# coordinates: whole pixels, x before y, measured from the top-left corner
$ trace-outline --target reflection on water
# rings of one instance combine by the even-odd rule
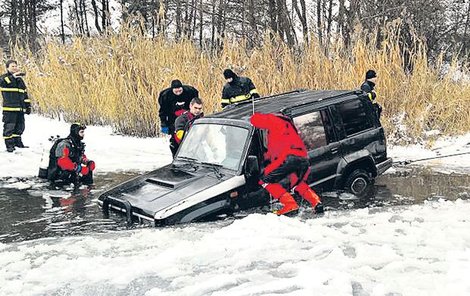
[[[108,174],[95,177],[96,190],[83,187],[75,191],[70,188],[58,190],[52,190],[48,187],[48,183],[40,179],[28,180],[2,180],[8,184],[14,184],[18,187],[18,182],[29,183],[26,189],[0,188],[0,242],[20,241],[52,236],[64,236],[112,230],[125,228],[125,223],[117,219],[105,219],[96,203],[96,198],[99,192],[130,178],[134,176],[129,174]]]
[[[96,175],[96,188],[91,190],[83,188],[76,192],[61,190],[49,190],[46,183],[38,179],[30,180],[16,180],[15,187],[24,189],[16,189],[6,188],[5,183],[12,183],[12,180],[0,180],[0,205],[0,242],[5,243],[54,236],[66,236],[126,229],[125,220],[114,217],[105,220],[95,200],[100,192],[134,176],[133,174],[121,174]],[[447,175],[430,172],[409,170],[379,177],[364,197],[358,197],[346,193],[328,192],[321,194],[327,210],[373,207],[379,207],[395,205],[407,205],[441,198],[452,200],[470,198],[470,175]],[[18,182],[29,185],[18,186]]]
[[[365,196],[359,197],[350,194],[344,193],[329,192],[322,194],[326,207],[332,209],[339,209],[373,207],[379,207],[395,205],[407,205],[421,203],[427,200],[437,200],[441,198],[447,200],[466,199],[470,198],[470,175],[446,174],[439,174],[431,171],[415,170],[404,170],[396,173],[383,175],[378,178],[373,186],[371,186]]]

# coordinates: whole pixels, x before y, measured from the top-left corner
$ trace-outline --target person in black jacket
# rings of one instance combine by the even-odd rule
[[[68,137],[56,140],[50,151],[49,164],[47,171],[47,178],[52,184],[61,185],[73,184],[77,187],[80,183],[88,185],[93,184],[93,171],[95,168],[95,161],[89,160],[85,154],[85,145],[82,141],[84,137],[86,127],[82,124],[78,123],[73,123],[70,128],[70,133]]]
[[[191,86],[187,85],[183,85],[180,80],[173,80],[170,87],[162,91],[159,96],[158,100],[159,106],[160,104],[159,114],[161,126],[161,133],[172,135],[174,132],[174,125],[175,119],[189,109],[190,103],[192,99],[198,97],[199,93],[197,89]]]
[[[378,118],[380,119],[381,111],[382,113],[382,108],[376,101],[376,93],[374,89],[376,84],[377,76],[376,72],[373,70],[368,70],[366,73],[365,81],[364,82],[361,86],[361,90],[366,93],[369,98],[371,101],[376,112]]]
[[[31,114],[31,102],[27,95],[25,83],[21,77],[25,73],[20,72],[16,61],[12,60],[8,60],[6,63],[7,72],[0,77],[0,87],[3,99],[3,121],[4,125],[3,132],[3,136],[5,143],[8,152],[13,152],[15,147],[22,148],[28,148],[23,143],[21,137],[25,129],[25,121],[24,114]]]
[[[170,149],[172,153],[173,157],[174,157],[185,134],[196,119],[203,117],[203,101],[199,98],[193,98],[190,103],[189,111],[185,112],[176,119],[175,124],[175,131],[170,140]]]
[[[260,96],[255,86],[249,77],[240,77],[231,70],[226,68],[223,73],[226,83],[223,88],[222,93],[222,108],[228,105],[241,102],[252,99],[259,98]]]

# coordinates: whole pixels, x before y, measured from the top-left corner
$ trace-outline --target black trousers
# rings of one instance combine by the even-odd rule
[[[93,173],[91,170],[87,175],[83,176],[79,176],[74,172],[62,170],[60,168],[56,168],[56,170],[50,173],[48,177],[49,181],[54,184],[59,186],[64,185],[73,184],[77,184],[81,183],[87,185],[93,184]]]
[[[301,181],[306,173],[309,167],[309,163],[307,159],[302,157],[293,155],[289,155],[286,159],[281,166],[269,173],[269,174],[260,178],[265,183],[278,183],[282,186],[287,190],[289,190],[298,184],[290,184],[292,183],[289,177],[293,172],[297,175],[298,179],[297,183]]]
[[[15,144],[15,138],[20,138],[23,133],[25,129],[25,122],[24,113],[21,111],[3,111],[3,121],[4,125],[3,132],[3,136],[5,140],[6,147],[13,147]]]

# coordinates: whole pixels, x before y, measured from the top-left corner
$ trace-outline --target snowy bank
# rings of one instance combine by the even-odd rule
[[[86,153],[89,158],[94,160],[97,164],[96,173],[127,171],[149,171],[171,162],[171,154],[169,150],[169,141],[165,138],[139,138],[113,134],[112,127],[88,126],[85,132]],[[43,150],[49,151],[52,143],[47,140],[50,136],[57,136],[65,137],[69,134],[70,124],[63,121],[54,120],[36,115],[26,116],[26,129],[23,135],[23,142],[31,148],[25,149],[18,149],[13,153],[8,153],[3,145],[0,149],[2,161],[0,165],[0,177],[28,177],[37,176]]]
[[[84,142],[86,143],[86,153],[89,158],[95,160],[97,164],[96,174],[111,172],[128,171],[143,172],[152,170],[171,162],[168,138],[138,138],[113,134],[111,127],[89,126],[86,131]],[[48,151],[51,145],[47,139],[51,136],[59,135],[64,138],[69,132],[70,123],[50,119],[36,115],[26,116],[26,130],[23,136],[23,142],[31,148],[25,149],[18,149],[13,153],[7,153],[3,145],[0,149],[0,153],[2,160],[0,167],[0,178],[15,177],[31,177],[37,175],[44,148]],[[430,149],[417,145],[405,147],[401,146],[389,147],[389,156],[393,157],[395,161],[411,160],[470,151],[470,133],[461,137],[453,138],[447,138],[437,141]],[[437,171],[450,172],[470,173],[470,154],[421,162],[417,162],[413,165],[430,167]]]

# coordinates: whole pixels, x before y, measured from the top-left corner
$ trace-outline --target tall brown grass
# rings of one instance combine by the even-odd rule
[[[222,74],[224,68],[230,67],[241,75],[251,77],[262,95],[274,94],[299,88],[320,89],[357,89],[363,81],[365,70],[374,69],[378,72],[377,100],[384,108],[382,122],[390,135],[394,135],[397,141],[419,137],[423,131],[437,129],[446,134],[459,134],[470,130],[470,83],[453,79],[458,71],[468,72],[458,66],[457,60],[453,62],[446,73],[442,73],[443,63],[441,58],[432,65],[428,62],[424,46],[418,42],[408,51],[413,69],[412,74],[404,71],[404,52],[400,49],[398,39],[394,33],[379,45],[366,42],[364,36],[358,35],[352,47],[346,49],[340,41],[333,42],[327,52],[313,39],[306,47],[294,50],[289,48],[282,42],[266,40],[262,47],[248,50],[243,42],[226,41],[225,46],[219,53],[213,54],[199,49],[189,41],[172,42],[163,38],[148,39],[130,28],[112,36],[83,39],[77,37],[67,46],[53,41],[47,44],[40,55],[33,55],[25,50],[17,50],[17,55],[28,71],[27,82],[37,112],[53,116],[63,115],[68,120],[111,125],[119,132],[141,136],[152,136],[158,134],[159,127],[157,98],[160,91],[169,86],[171,80],[177,78],[197,88],[205,102],[205,112],[210,113],[220,109],[220,96],[224,81]],[[400,128],[400,124],[406,125],[406,131]],[[400,114],[403,122],[396,122]]]

